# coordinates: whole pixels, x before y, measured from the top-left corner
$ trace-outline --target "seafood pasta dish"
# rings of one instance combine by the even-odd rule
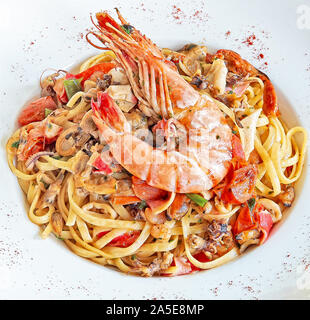
[[[7,156],[10,169],[17,177],[28,204],[28,218],[39,226],[42,239],[54,234],[75,254],[102,265],[111,266],[123,272],[143,276],[177,276],[213,268],[228,262],[244,252],[248,247],[262,245],[267,239],[273,227],[282,217],[284,210],[292,205],[295,195],[294,185],[301,175],[305,159],[307,133],[303,127],[288,128],[281,118],[281,111],[273,85],[267,75],[258,70],[234,51],[221,49],[210,53],[206,46],[189,44],[177,51],[159,47],[123,18],[117,9],[119,23],[106,12],[96,13],[95,30],[87,34],[86,40],[100,51],[80,65],[78,73],[60,70],[40,78],[41,97],[26,105],[21,111],[18,118],[19,127],[7,142]],[[295,142],[299,135],[301,143]]]

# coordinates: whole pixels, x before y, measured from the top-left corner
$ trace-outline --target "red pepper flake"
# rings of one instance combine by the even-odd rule
[[[175,20],[180,20],[183,15],[184,17],[184,14],[182,10],[175,5],[173,5],[172,16]],[[179,23],[181,23],[180,21]]]
[[[231,35],[231,31],[229,29],[225,34],[226,39]]]
[[[261,59],[263,59],[264,58],[264,54],[260,53],[258,57]]]
[[[256,38],[255,34],[251,34],[253,35],[248,36],[245,41],[241,42],[244,43],[248,44],[246,45],[248,46],[252,46],[254,44],[254,40],[256,40]]]

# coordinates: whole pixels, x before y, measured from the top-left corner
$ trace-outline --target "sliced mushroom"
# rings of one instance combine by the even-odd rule
[[[77,150],[77,148],[81,147],[89,140],[90,136],[88,133],[83,132],[82,128],[77,125],[73,125],[61,133],[56,142],[56,150],[60,156],[69,156],[75,154]]]
[[[75,145],[69,140],[72,136],[75,131],[76,133],[77,127],[77,125],[73,125],[75,126],[70,127],[61,133],[56,142],[55,148],[59,155],[64,156],[68,156],[73,155],[76,151]]]
[[[92,110],[89,110],[84,116],[81,121],[80,123],[80,127],[82,128],[84,132],[92,135],[93,137],[98,138],[98,131],[97,127],[92,118],[93,113]]]
[[[88,155],[81,151],[79,151],[75,156],[71,166],[72,172],[75,174],[79,174],[84,170],[85,170],[87,163],[89,160],[89,159]]]

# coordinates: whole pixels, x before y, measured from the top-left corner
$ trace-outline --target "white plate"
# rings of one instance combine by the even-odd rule
[[[286,213],[284,221],[277,225],[270,238],[263,246],[255,249],[236,260],[222,267],[193,275],[173,278],[139,278],[125,275],[89,262],[72,254],[60,241],[53,238],[43,241],[38,237],[38,228],[28,220],[19,187],[6,162],[5,143],[12,132],[17,114],[26,101],[39,93],[39,77],[45,68],[63,68],[80,61],[85,57],[97,52],[87,44],[82,36],[91,25],[88,14],[118,6],[129,21],[160,45],[176,48],[188,42],[206,43],[210,48],[229,48],[239,52],[257,67],[268,73],[276,86],[281,100],[281,111],[290,125],[300,123],[309,129],[310,117],[310,1],[268,1],[268,6],[261,1],[166,1],[70,1],[56,0],[52,2],[11,0],[0,2],[0,23],[1,41],[0,60],[1,148],[0,152],[1,178],[0,207],[0,298],[52,298],[108,299],[236,299],[295,298],[310,299],[310,264],[309,204],[310,184],[306,165],[294,207]],[[246,42],[246,37],[256,35],[252,46]],[[264,54],[264,59],[258,59],[259,54]]]

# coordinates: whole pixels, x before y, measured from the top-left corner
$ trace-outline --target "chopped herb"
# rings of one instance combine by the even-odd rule
[[[198,223],[201,223],[202,221],[201,217],[198,221]]]
[[[247,202],[251,215],[252,213],[256,203],[256,199],[254,198],[252,198],[248,200]]]
[[[216,139],[220,139],[220,136],[218,135],[217,134]]]
[[[12,143],[11,147],[14,148],[18,148],[20,143],[20,140],[17,141],[13,143]]]
[[[169,242],[170,244],[173,240],[174,239],[169,239],[168,243]]]
[[[215,56],[214,60],[218,60],[220,58],[216,57]]]
[[[235,93],[231,90],[227,93],[231,94]]]
[[[139,203],[138,208],[138,209],[143,210],[146,206],[147,208],[147,203],[143,200]]]
[[[133,254],[131,257],[131,260],[135,260],[136,258],[135,254],[134,256]]]
[[[46,108],[45,109],[45,118],[50,114],[54,111],[53,110]]]
[[[232,130],[233,135],[234,134],[237,134],[237,131],[236,130]]]
[[[196,203],[198,205],[202,207],[206,206],[205,205],[208,201],[204,198],[201,196],[197,194],[191,193],[186,193],[186,196]]]
[[[56,238],[64,241],[65,239],[55,234],[54,234]]]
[[[57,160],[61,159],[61,156],[57,155],[56,156],[52,156],[52,158]]]
[[[268,193],[269,195],[273,193],[273,191],[269,191]]]
[[[49,129],[53,128],[52,127],[52,124],[51,123],[47,123],[48,130]]]
[[[130,25],[124,24],[123,26],[122,24],[122,28],[127,34],[131,34],[134,28],[134,27]]]

